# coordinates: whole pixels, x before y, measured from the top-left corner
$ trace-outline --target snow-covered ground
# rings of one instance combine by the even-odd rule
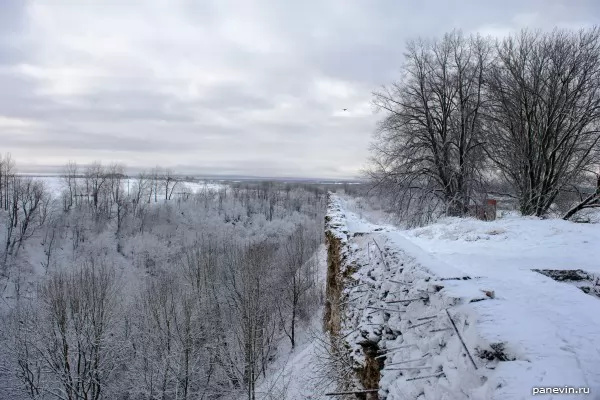
[[[498,300],[477,305],[481,336],[508,342],[525,362],[507,367],[505,381],[525,390],[533,386],[587,386],[600,399],[600,300],[584,293],[574,286],[558,282],[531,270],[538,269],[582,270],[596,274],[600,273],[600,224],[577,224],[561,220],[542,220],[530,218],[509,218],[492,222],[448,220],[432,226],[411,231],[406,234],[396,232],[392,236],[400,245],[409,240],[437,259],[458,268],[467,275],[482,277],[478,280],[487,288],[495,291]]]
[[[257,399],[266,400],[303,400],[320,398],[323,389],[319,386],[320,378],[317,359],[321,350],[322,310],[321,308],[314,316],[310,323],[301,327],[295,349],[291,349],[289,342],[286,338],[281,341],[278,347],[278,355],[271,365],[267,374],[267,378],[260,381],[256,388]]]
[[[322,332],[323,320],[322,321],[323,307],[321,306],[314,314],[309,323],[301,325],[297,333],[297,341],[295,349],[291,349],[289,339],[283,338],[279,343],[276,358],[269,368],[266,379],[261,380],[257,386],[257,398],[263,400],[301,400],[321,398],[323,391],[327,389],[321,375],[318,359],[324,357],[321,353],[323,349],[324,339]],[[325,247],[323,244],[318,253],[319,266],[317,283],[324,291],[327,264]]]
[[[531,269],[583,270],[597,277],[600,273],[600,224],[577,224],[560,220],[542,220],[531,218],[509,217],[492,222],[472,220],[448,219],[427,227],[405,231],[386,225],[378,225],[367,221],[368,213],[355,214],[355,199],[333,196],[339,219],[344,223],[340,227],[348,239],[350,251],[348,262],[360,267],[352,276],[358,286],[347,291],[351,306],[347,308],[345,330],[359,329],[347,338],[360,355],[360,342],[366,338],[377,343],[381,351],[390,350],[382,372],[380,395],[390,399],[521,399],[538,398],[551,399],[600,398],[600,299],[585,293],[574,285],[556,281]],[[533,395],[535,387],[564,387],[589,388],[590,394]],[[460,342],[463,338],[468,352]],[[414,380],[430,375],[435,377]]]

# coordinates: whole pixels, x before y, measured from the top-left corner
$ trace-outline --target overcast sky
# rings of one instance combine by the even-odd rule
[[[339,178],[355,177],[368,159],[368,145],[378,117],[370,106],[371,91],[397,77],[405,41],[416,36],[435,37],[454,28],[498,36],[523,27],[580,27],[599,23],[600,1],[506,0],[498,1],[464,0],[295,0],[0,0],[0,152],[11,152],[21,171],[45,172],[72,159],[84,164],[96,160],[121,162],[130,167],[169,166],[184,173]]]

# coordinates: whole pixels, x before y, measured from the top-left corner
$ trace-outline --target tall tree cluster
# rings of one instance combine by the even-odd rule
[[[402,78],[374,94],[374,104],[386,114],[379,124],[373,148],[373,163],[369,173],[377,188],[394,202],[396,210],[411,216],[411,223],[424,223],[436,215],[462,216],[468,213],[469,206],[478,203],[498,184],[504,183],[509,189],[508,195],[516,198],[521,212],[526,215],[545,216],[561,195],[571,193],[568,218],[581,209],[600,206],[597,178],[599,173],[600,107],[600,28],[591,28],[578,31],[555,30],[551,32],[526,31],[498,40],[452,32],[437,40],[417,40],[408,42]]]
[[[311,317],[319,303],[320,284],[317,269],[317,252],[322,243],[325,196],[323,187],[260,182],[217,187],[204,186],[192,193],[174,173],[157,169],[133,178],[125,176],[123,166],[94,163],[85,167],[69,162],[62,178],[60,196],[55,196],[41,181],[3,173],[3,182],[9,176],[9,208],[0,210],[1,236],[10,245],[2,247],[2,275],[0,279],[0,382],[0,398],[80,400],[119,399],[195,399],[264,398],[266,393],[257,393],[257,381],[266,375],[277,348],[287,341],[292,348],[296,345],[298,327]]]

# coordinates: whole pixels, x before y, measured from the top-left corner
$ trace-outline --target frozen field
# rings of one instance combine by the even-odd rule
[[[179,184],[179,190],[176,189],[175,192],[179,192],[182,186],[190,190],[195,194],[204,190],[218,190],[226,186],[222,183],[218,183],[213,181],[203,180],[198,180],[196,181],[181,181]],[[54,175],[37,176],[28,174],[27,176],[31,176],[44,182],[49,191],[55,196],[59,195],[65,187],[62,177]],[[124,180],[124,186],[125,190],[133,188],[137,178],[129,178]],[[78,179],[83,183],[83,178]]]

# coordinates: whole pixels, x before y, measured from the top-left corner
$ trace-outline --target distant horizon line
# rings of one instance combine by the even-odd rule
[[[260,181],[283,181],[306,182],[322,182],[327,183],[331,182],[354,183],[363,183],[367,180],[359,178],[324,178],[312,177],[290,176],[279,177],[275,176],[246,175],[224,174],[215,174],[211,175],[207,174],[198,174],[174,173],[175,176],[184,178],[187,177],[201,180],[232,181],[238,180],[245,181],[259,180]],[[14,174],[18,176],[41,177],[61,177],[66,175],[60,172],[17,172]],[[135,178],[136,173],[132,174],[124,174],[128,178]],[[84,174],[78,174],[77,177],[84,177]]]
[[[157,165],[153,167],[124,166],[125,175],[132,177],[142,172],[151,172],[153,168],[169,169],[171,173],[177,176],[183,177],[187,176],[197,178],[217,180],[233,180],[237,179],[244,180],[269,180],[318,181],[327,181],[362,182],[367,180],[359,176],[332,177],[330,176],[308,176],[296,175],[274,176],[268,175],[236,173],[237,172],[227,173],[207,173],[201,172],[202,168],[195,169],[194,166],[184,165],[174,165],[165,166]],[[20,175],[39,176],[64,176],[64,170],[65,166],[51,165],[29,165],[17,164],[16,172]],[[85,168],[93,163],[77,163],[80,168]],[[111,163],[102,163],[103,166],[109,166]]]

